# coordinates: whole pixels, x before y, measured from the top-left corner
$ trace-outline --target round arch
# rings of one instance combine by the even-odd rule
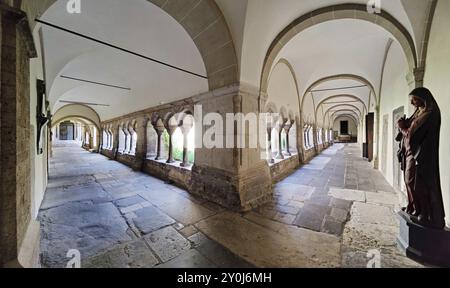
[[[101,121],[100,117],[96,111],[90,107],[85,105],[79,104],[68,104],[58,109],[52,117],[52,122],[57,123],[61,123],[60,119],[74,118],[78,118],[87,120],[95,125],[98,130],[101,126]]]
[[[326,110],[326,111],[323,116],[324,118],[323,124],[324,122],[325,124],[325,118],[328,113],[331,112],[332,109],[335,109],[339,107],[350,107],[356,109],[359,113],[359,119],[362,119],[363,115],[363,113],[358,107],[351,104],[340,104],[333,106]]]
[[[369,111],[368,110],[366,104],[358,97],[353,95],[347,94],[342,94],[338,95],[334,95],[326,98],[319,102],[317,107],[316,110],[316,115],[318,111],[318,110],[325,102],[329,100],[338,98],[343,97],[351,98],[360,103],[363,104],[363,114],[364,114]],[[344,104],[349,104],[347,103],[341,103]]]
[[[359,82],[362,84],[367,86],[371,91],[371,95],[375,98],[377,106],[379,103],[379,97],[374,88],[373,84],[365,78],[357,75],[351,74],[338,74],[336,75],[328,76],[320,79],[316,81],[307,88],[303,96],[303,98],[312,90],[320,85],[329,81],[338,80],[351,80]],[[367,109],[367,104],[366,107]]]
[[[415,45],[412,37],[404,26],[390,14],[383,10],[376,14],[367,12],[367,5],[363,4],[339,4],[318,9],[303,15],[293,21],[281,32],[277,36],[271,44],[266,54],[262,70],[260,85],[261,94],[266,93],[267,91],[269,76],[277,56],[287,43],[298,34],[307,29],[318,24],[334,20],[345,19],[354,19],[366,21],[372,23],[381,27],[393,35],[400,44],[405,54],[411,71],[417,67],[417,54]]]
[[[319,79],[308,87],[304,94],[302,98],[301,107],[302,112],[304,107],[304,100],[310,92],[312,90],[321,84],[325,83],[329,81],[338,80],[352,80],[360,82],[362,84],[367,85],[376,101],[376,107],[379,103],[379,98],[376,93],[373,85],[366,79],[362,77],[356,75],[350,74],[341,74],[337,75],[334,75]],[[369,103],[366,104],[362,99],[353,95],[342,94],[340,95],[336,95],[328,97],[320,102],[317,106],[316,113],[321,104],[326,101],[332,98],[341,97],[350,97],[363,103],[366,110],[368,113]]]
[[[344,112],[350,113],[350,114],[354,115],[356,119],[359,119],[359,116],[355,110],[349,109],[343,109],[345,108],[334,111],[331,115],[332,118],[339,113]]]

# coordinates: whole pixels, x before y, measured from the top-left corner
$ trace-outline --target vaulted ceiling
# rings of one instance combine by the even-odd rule
[[[42,28],[43,47],[48,94],[53,112],[71,101],[106,105],[91,105],[99,114],[103,121],[139,110],[185,98],[208,90],[208,81],[114,49],[113,49],[50,27],[37,25],[37,29]],[[206,75],[205,65],[195,44],[189,35],[179,23],[164,11],[146,0],[96,0],[82,2],[82,13],[69,15],[66,10],[66,1],[58,1],[39,18],[57,25],[193,72],[202,75]],[[386,44],[393,35],[375,24],[353,19],[331,21],[316,25],[295,36],[276,57],[286,59],[294,68],[301,96],[306,93],[311,84],[324,77],[340,74],[352,74],[365,79],[373,85],[374,91],[378,91]],[[271,43],[280,32],[295,19],[319,8],[345,3],[367,4],[367,0],[343,1],[339,0],[215,0],[222,11],[230,29],[239,62],[240,81],[259,88],[264,59]],[[425,31],[424,25],[430,0],[392,0],[381,2],[383,10],[391,14],[411,34],[418,51]],[[329,96],[344,95],[356,96],[363,102],[357,105],[364,106],[373,111],[376,100],[369,86],[344,90],[313,92],[316,104]],[[321,83],[314,90],[361,85],[358,81],[349,78]],[[110,87],[68,79],[66,76],[119,87]],[[321,108],[326,111],[332,103]]]
[[[61,101],[90,103],[103,105],[91,105],[99,114],[103,121],[136,111],[185,98],[208,90],[207,80],[144,59],[44,25],[42,31],[45,60],[45,70],[49,99],[54,112],[67,103]],[[197,48],[191,38],[181,25],[165,12],[146,0],[125,1],[121,0],[96,0],[94,1],[82,1],[82,14],[68,14],[66,10],[66,1],[58,1],[49,8],[41,18],[42,20],[111,44],[202,75],[206,75],[205,65]],[[111,87],[69,79],[64,77],[80,79],[115,86]]]

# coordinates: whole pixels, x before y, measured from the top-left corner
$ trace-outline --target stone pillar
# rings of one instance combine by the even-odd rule
[[[273,160],[272,142],[272,132],[273,128],[272,127],[268,127],[267,129],[268,137],[268,148],[267,146],[268,154],[268,160],[270,164],[274,164],[275,162],[274,158]]]
[[[146,118],[139,118],[136,122],[135,127],[137,135],[137,139],[135,155],[135,164],[133,168],[133,169],[137,170],[141,170],[147,157],[147,127],[148,119]]]
[[[162,160],[162,135],[164,131],[161,131],[161,129],[157,129],[157,127],[155,127],[155,130],[157,134],[157,154],[155,160]]]
[[[297,121],[295,123],[297,131],[296,137],[297,141],[297,150],[299,154],[299,164],[302,164],[304,161],[304,130],[303,126],[304,126],[303,120],[301,117],[297,117]]]
[[[318,126],[314,125],[312,126],[313,138],[313,144],[315,151],[316,155],[319,154],[318,138],[317,127]]]
[[[285,158],[283,153],[282,144],[282,133],[286,124],[287,120],[283,119],[282,122],[283,123],[279,123],[278,130],[278,146],[279,144],[278,154],[276,158],[279,159],[284,160]]]
[[[32,36],[26,16],[23,12],[9,6],[5,1],[0,1],[0,8],[0,126],[0,267],[18,267],[23,266],[28,267],[37,265],[39,244],[39,223],[31,216],[31,154],[36,152],[30,150],[30,100],[29,59],[37,57]],[[8,1],[9,4],[18,2]]]
[[[196,142],[195,163],[192,169],[192,175],[189,186],[191,192],[234,211],[247,211],[270,200],[272,196],[272,181],[269,167],[265,157],[261,157],[261,147],[253,148],[245,148],[229,147],[209,149],[198,143],[205,134],[210,127],[202,125],[202,117],[208,113],[217,113],[224,117],[229,113],[244,113],[242,114],[254,113],[259,117],[259,108],[260,104],[259,89],[235,84],[194,97],[195,106],[201,105],[201,115],[197,108],[194,116],[196,123]],[[238,135],[237,128],[231,136],[224,130],[223,135],[214,135],[217,142],[223,138],[225,143],[226,137],[235,136],[235,143]],[[259,131],[244,131],[241,136],[246,139]],[[227,127],[225,119],[222,126]]]
[[[176,127],[167,127],[167,129],[169,136],[169,145],[168,158],[166,162],[166,163],[171,164],[169,163],[174,163],[175,161],[173,157],[173,135],[176,129]]]
[[[186,127],[181,127],[181,130],[183,134],[183,160],[181,164],[179,165],[182,167],[188,167],[190,166],[188,156],[188,135],[192,128]]]
[[[289,134],[293,124],[293,122],[289,122],[291,123],[286,124],[284,128],[286,133],[286,153],[289,157],[293,155],[292,154],[290,151],[290,147]]]
[[[119,140],[120,136],[119,135],[119,130],[122,129],[118,126],[113,124],[114,126],[111,127],[111,129],[113,136],[113,144],[112,151],[113,159],[116,159],[118,154],[119,144]]]

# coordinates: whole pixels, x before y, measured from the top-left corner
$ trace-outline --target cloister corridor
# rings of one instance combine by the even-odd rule
[[[66,254],[71,248],[80,250],[83,267],[177,267],[188,268],[231,267],[366,267],[368,260],[367,252],[377,248],[381,253],[382,267],[421,267],[399,253],[395,242],[398,226],[394,211],[397,201],[396,194],[382,176],[360,157],[361,152],[357,144],[335,144],[274,187],[274,198],[270,203],[248,213],[233,213],[217,205],[193,196],[183,190],[100,155],[83,150],[74,141],[56,141],[54,145],[53,154],[49,166],[49,183],[38,218],[41,224],[41,263],[43,267],[65,267],[68,260]]]

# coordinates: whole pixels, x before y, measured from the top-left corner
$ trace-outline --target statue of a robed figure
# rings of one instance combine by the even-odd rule
[[[400,148],[398,156],[404,175],[408,198],[408,204],[404,211],[410,215],[412,221],[422,226],[437,229],[445,229],[445,215],[442,196],[439,167],[439,147],[441,120],[441,113],[437,103],[429,90],[425,88],[417,88],[410,93],[411,104],[416,108],[415,113],[409,118],[403,117],[398,122],[399,133],[396,140],[400,142]]]

